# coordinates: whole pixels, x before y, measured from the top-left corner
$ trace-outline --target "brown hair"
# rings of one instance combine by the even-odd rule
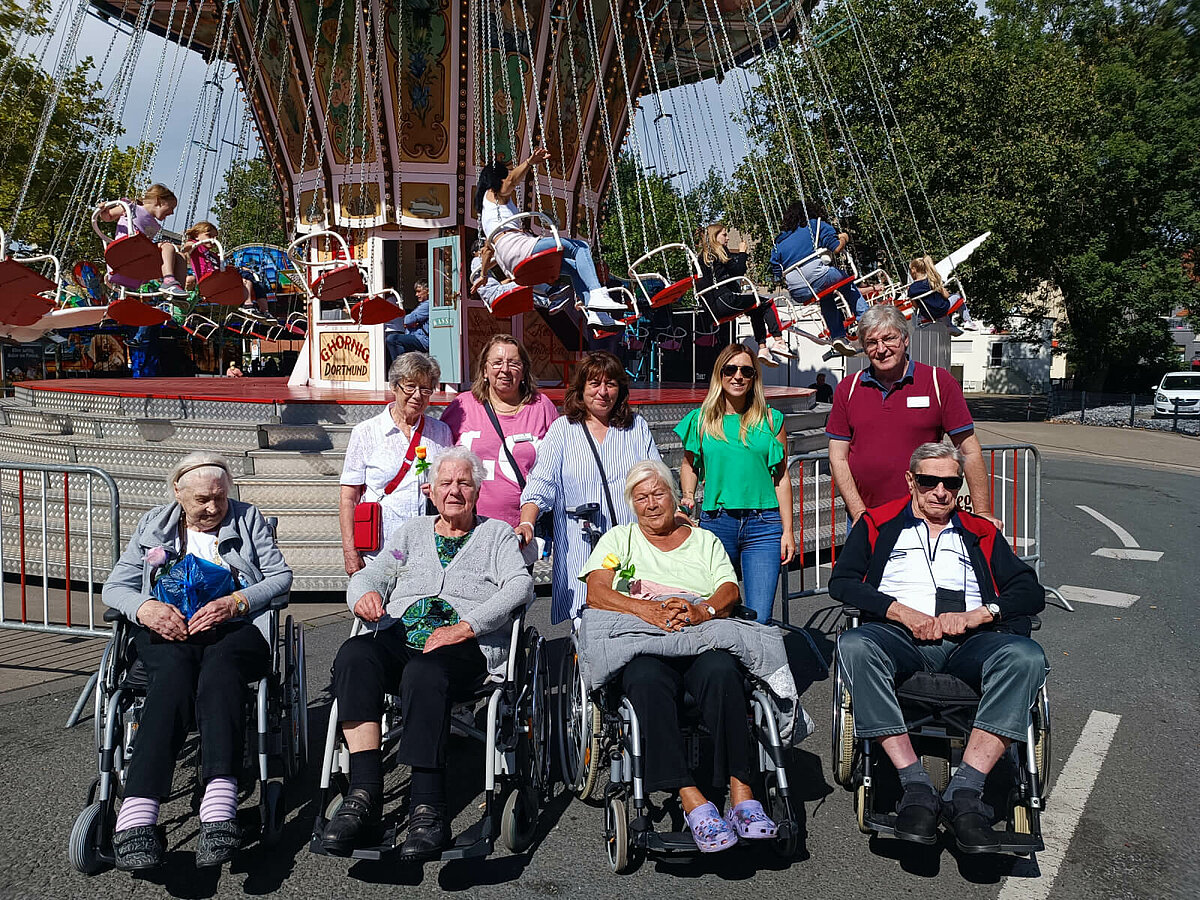
[[[141,198],[142,202],[155,200],[172,203],[177,206],[178,200],[175,194],[171,190],[161,183],[154,183],[145,191]]]
[[[519,384],[520,400],[522,405],[533,401],[539,394],[532,372],[532,362],[528,352],[521,342],[511,335],[500,333],[492,336],[485,344],[477,357],[476,372],[471,385],[471,393],[481,404],[489,401],[489,387],[486,376],[487,360],[491,350],[498,345],[505,344],[516,347],[523,367],[522,377]]]
[[[202,220],[197,222],[185,231],[184,236],[189,241],[194,241],[207,237],[216,238],[220,235],[217,226],[207,220]]]
[[[739,439],[744,444],[749,430],[764,422],[771,425],[762,382],[762,372],[758,357],[745,344],[733,343],[725,347],[718,355],[714,364],[708,392],[700,408],[701,431],[717,440],[726,440],[723,421],[726,405],[721,375],[721,369],[732,359],[741,354],[748,355],[756,373],[751,390],[750,399],[740,417]]]
[[[618,395],[610,415],[609,426],[626,429],[632,426],[636,414],[629,403],[630,389],[630,379],[619,359],[609,352],[595,351],[587,354],[577,366],[565,394],[562,412],[571,423],[581,423],[586,420],[588,413],[583,401],[584,388],[591,380],[610,379],[618,384]]]
[[[729,254],[725,247],[716,241],[716,237],[723,230],[727,230],[727,226],[722,222],[718,221],[707,226],[700,232],[700,259],[710,268],[715,260],[725,263],[729,261]]]

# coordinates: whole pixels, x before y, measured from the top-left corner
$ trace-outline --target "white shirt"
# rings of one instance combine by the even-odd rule
[[[410,440],[392,418],[392,403],[382,413],[355,426],[347,446],[340,483],[344,485],[366,485],[363,500],[380,502],[383,514],[382,527],[384,540],[403,520],[425,514],[425,498],[420,485],[427,480],[427,475],[417,475],[415,459],[398,486],[390,494],[384,495],[384,489],[399,471],[405,460]],[[454,445],[449,426],[425,414],[422,436],[418,446],[425,446],[430,463],[440,451]]]
[[[480,216],[480,224],[485,236],[491,240],[495,258],[507,272],[511,273],[517,264],[531,255],[538,240],[536,236],[520,230],[519,225],[515,224],[501,229],[501,223],[518,214],[519,210],[513,201],[502,204],[492,201],[485,196],[482,201]]]
[[[228,566],[219,555],[217,547],[217,533],[208,533],[193,530],[189,528],[186,533],[187,537],[187,546],[185,552],[205,561],[227,568]]]
[[[959,529],[952,523],[942,530],[931,546],[928,524],[918,518],[902,530],[884,568],[879,590],[902,604],[931,616],[935,614],[936,605],[935,594],[938,587],[965,592],[965,611],[969,612],[982,606],[980,590]]]

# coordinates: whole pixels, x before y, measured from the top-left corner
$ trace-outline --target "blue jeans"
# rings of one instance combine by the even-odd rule
[[[846,331],[843,318],[844,314],[836,302],[835,291],[819,299],[819,305],[830,336],[831,340],[845,337]],[[851,282],[838,289],[845,297],[857,317],[865,313],[869,305],[855,284]],[[818,293],[833,284],[846,278],[847,274],[835,267],[829,267],[824,274],[812,280],[811,284],[814,291]],[[801,303],[812,300],[812,294],[806,289],[802,287],[790,289],[791,296]]]
[[[586,242],[563,237],[561,239],[563,254],[563,266],[579,299],[585,302],[587,292],[601,287],[589,246]],[[541,237],[534,246],[533,254],[555,248],[554,237]]]
[[[428,341],[413,333],[391,331],[385,333],[385,343],[389,366],[390,362],[406,352],[415,351],[428,352]]]
[[[743,581],[743,604],[754,611],[758,622],[765,622],[771,617],[779,578],[782,529],[782,522],[779,510],[734,510],[718,509],[701,513],[700,527],[715,534],[721,542]]]

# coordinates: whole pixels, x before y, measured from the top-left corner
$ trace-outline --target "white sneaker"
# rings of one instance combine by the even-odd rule
[[[590,310],[613,312],[619,312],[628,310],[627,305],[614,299],[605,288],[601,287],[588,292],[585,303],[586,307]]]
[[[604,312],[598,312],[593,309],[589,308],[585,310],[585,321],[591,327],[604,330],[616,328],[617,324],[613,317]]]
[[[960,326],[962,329],[972,331],[979,331],[981,327],[980,323],[976,320],[969,320],[961,322]]]
[[[963,329],[948,321],[947,326],[947,330],[950,336],[959,336],[964,333]]]
[[[768,336],[764,345],[775,355],[787,359],[795,358],[795,354],[790,350],[786,342],[779,338],[772,336]]]
[[[761,346],[758,351],[758,358],[763,365],[771,368],[778,367],[779,363],[774,357],[771,350],[766,346]]]
[[[841,337],[832,341],[831,345],[834,350],[844,356],[851,357],[857,355],[858,349]]]

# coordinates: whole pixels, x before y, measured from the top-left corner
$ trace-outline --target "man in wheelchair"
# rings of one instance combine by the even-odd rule
[[[985,779],[1013,741],[1026,741],[1031,710],[1045,681],[1047,666],[1042,648],[1030,638],[1032,618],[1044,608],[1045,596],[1034,570],[1017,558],[1007,541],[988,520],[956,509],[957,493],[963,482],[961,454],[949,443],[925,443],[913,453],[906,479],[912,495],[867,511],[850,533],[828,585],[832,598],[861,611],[864,623],[841,634],[837,646],[838,671],[851,697],[855,737],[877,743],[897,770],[902,792],[896,808],[895,837],[922,844],[936,843],[939,815],[964,853],[990,853],[1002,848],[992,825],[993,811],[982,801]],[[896,691],[897,685],[916,672],[952,674],[981,694],[961,763],[940,797],[914,748]]]

